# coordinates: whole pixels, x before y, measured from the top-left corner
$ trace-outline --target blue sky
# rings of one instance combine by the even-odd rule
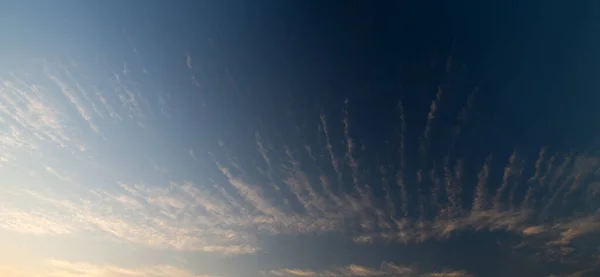
[[[222,276],[364,277],[387,276],[434,277],[497,276],[593,276],[600,268],[598,197],[600,193],[596,100],[595,60],[592,13],[585,7],[518,5],[514,13],[502,5],[385,5],[379,6],[258,1],[185,3],[143,2],[7,1],[0,15],[0,176],[0,276],[81,276],[100,277],[143,276]]]

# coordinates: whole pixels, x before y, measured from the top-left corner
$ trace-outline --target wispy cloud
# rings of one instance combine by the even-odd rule
[[[543,189],[549,176],[552,171],[555,156],[553,156],[548,160],[545,173],[541,172],[547,149],[545,147],[540,150],[540,152],[535,164],[535,172],[533,176],[528,179],[528,188],[521,205],[521,209],[525,210],[530,208],[531,203],[532,199],[537,191]]]
[[[478,182],[476,188],[475,194],[473,201],[473,211],[480,211],[486,207],[487,189],[487,183],[489,176],[489,170],[491,159],[491,155],[489,155],[483,165],[481,170],[478,175]]]
[[[567,244],[574,239],[587,234],[596,233],[600,232],[600,213],[596,213],[596,214],[585,217],[569,220],[557,224],[552,228],[559,232],[559,237],[552,241],[548,244]]]
[[[326,148],[327,148],[331,164],[338,178],[338,182],[342,183],[341,182],[342,178],[340,170],[340,165],[338,160],[334,152],[333,147],[329,133],[329,129],[327,125],[326,117],[322,112],[320,116],[320,117],[322,128],[323,133],[324,133],[326,141]]]
[[[283,268],[285,269],[281,269],[273,270],[269,271],[269,274],[276,276],[301,276],[306,277],[317,276],[317,272],[306,270],[299,269],[295,269]]]
[[[43,276],[43,275],[32,272],[32,270],[29,270],[22,267],[17,267],[13,265],[10,265],[0,264],[0,276],[21,277],[39,277]]]
[[[47,269],[48,276],[65,277],[78,276],[101,277],[115,277],[138,276],[167,277],[214,277],[207,275],[198,275],[188,270],[171,265],[165,264],[135,267],[125,267],[107,264],[96,264],[81,262],[75,262],[63,260],[47,260],[44,264]]]
[[[46,166],[45,169],[46,172],[60,180],[66,183],[73,185],[78,186],[78,183],[74,181],[70,178],[58,172],[57,171],[55,168],[48,166]]]
[[[472,277],[474,276],[463,270],[458,271],[454,270],[447,270],[439,272],[421,272],[417,267],[400,265],[390,262],[382,262],[379,267],[369,267],[353,264],[328,268],[319,270],[295,269],[286,268],[273,270],[267,272],[263,272],[263,275],[271,276],[292,277],[365,277],[386,276],[409,277]]]
[[[190,148],[186,150],[189,156],[196,161],[198,161],[198,159],[195,154],[194,150],[191,148]]]
[[[516,162],[516,150],[510,155],[508,163],[504,170],[504,173],[501,186],[497,189],[493,202],[493,204],[495,209],[500,209],[501,202],[504,191],[509,187],[511,181],[511,176],[514,174]]]
[[[444,176],[445,188],[448,201],[446,209],[446,215],[449,217],[453,217],[458,215],[461,211],[462,207],[460,198],[461,190],[460,182],[462,173],[462,161],[458,160],[455,165],[454,170],[452,170],[450,162],[449,157],[446,157],[444,163]]]
[[[350,134],[350,121],[348,111],[348,105],[349,101],[347,98],[344,103],[343,131],[346,145],[346,151],[345,156],[347,165],[350,167],[354,188],[358,193],[359,201],[362,202],[358,205],[370,211],[377,212],[372,209],[376,209],[372,204],[372,200],[373,198],[370,192],[370,186],[361,184],[359,162],[355,157],[355,150],[356,146],[354,141]],[[372,229],[372,221],[362,208],[360,209],[356,209],[361,215],[361,227],[367,229]],[[351,196],[348,195],[346,198],[352,201]],[[357,207],[357,204],[353,205]]]
[[[169,172],[168,168],[165,166],[161,166],[155,163],[153,165],[153,169],[158,172],[162,174],[165,174]]]
[[[420,276],[423,277],[472,277],[474,276],[470,274],[465,271],[453,271],[449,270],[449,271],[440,272],[428,273]]]
[[[77,97],[75,97],[74,93],[70,86],[65,83],[60,79],[56,76],[52,75],[48,75],[48,78],[54,82],[59,88],[62,93],[76,109],[81,117],[85,120],[91,130],[96,133],[100,135],[100,130],[98,126],[94,122],[91,115]]]
[[[427,119],[423,133],[423,134],[420,140],[420,145],[421,159],[425,160],[427,157],[427,151],[429,146],[432,127],[436,116],[436,112],[440,103],[443,90],[438,86],[438,91],[435,99],[431,103],[429,112],[427,116]]]
[[[231,211],[232,207],[222,199],[213,197],[205,190],[200,189],[189,183],[173,183],[166,188],[138,185],[121,184],[122,189],[117,194],[97,189],[81,195],[81,200],[60,199],[52,195],[32,194],[33,198],[45,205],[50,205],[51,210],[42,207],[28,211],[7,207],[2,211],[3,222],[0,227],[13,231],[43,235],[63,235],[90,230],[104,233],[117,240],[144,245],[149,247],[193,251],[199,251],[229,254],[239,254],[255,252],[257,248],[252,236],[243,230],[253,224],[252,220],[236,217]]]
[[[382,262],[378,269],[354,264],[338,267],[333,267],[315,271],[306,269],[293,269],[287,268],[271,270],[267,272],[263,272],[264,275],[278,276],[314,277],[359,277],[382,276],[415,276],[416,270],[414,267],[397,265],[390,262]]]
[[[469,112],[473,107],[476,94],[479,92],[479,87],[475,87],[471,92],[467,98],[465,105],[462,107],[461,111],[457,117],[457,124],[455,128],[454,134],[451,140],[450,152],[453,151],[461,135],[463,129],[468,122],[468,118]]]
[[[192,69],[192,58],[190,54],[188,53],[186,53],[186,64],[189,69]]]
[[[56,236],[67,235],[75,232],[79,227],[71,222],[67,222],[68,216],[63,213],[52,212],[39,210],[40,211],[27,211],[3,205],[0,211],[0,228],[15,232],[39,235]]]
[[[7,122],[12,125],[19,134],[25,134],[28,136],[33,136],[37,142],[51,142],[63,148],[73,147],[76,150],[77,143],[67,124],[68,117],[61,112],[59,108],[49,98],[52,94],[40,86],[4,81],[1,87],[2,91],[0,95],[3,104],[0,107],[0,113],[2,113],[2,121]],[[16,136],[14,139],[19,140]]]
[[[400,166],[396,173],[396,184],[400,187],[401,201],[401,209],[404,216],[408,216],[409,199],[405,181],[405,177],[404,174],[406,165],[405,154],[405,144],[406,122],[403,104],[399,101],[398,107],[401,124],[400,131],[399,154]]]

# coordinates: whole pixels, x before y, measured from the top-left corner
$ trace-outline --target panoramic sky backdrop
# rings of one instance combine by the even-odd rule
[[[0,276],[177,277],[501,277],[598,276],[600,272],[600,77],[600,7],[593,1],[412,1],[396,3],[381,1],[0,1]]]

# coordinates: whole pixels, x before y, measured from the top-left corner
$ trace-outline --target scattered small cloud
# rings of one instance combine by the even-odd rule
[[[57,171],[55,168],[48,166],[46,166],[45,169],[46,172],[60,180],[64,182],[72,185],[79,186],[78,183],[74,181],[70,178],[58,172]]]
[[[192,69],[192,58],[190,54],[188,53],[186,53],[186,64],[189,69]]]

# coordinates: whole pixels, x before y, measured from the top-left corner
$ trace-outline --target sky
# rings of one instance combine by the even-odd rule
[[[586,277],[600,275],[600,118],[597,74],[600,70],[599,7],[592,0],[566,4],[559,1],[426,1],[415,3],[329,1],[0,1],[0,275],[14,277],[118,277],[141,276],[164,277],[501,277],[505,276]]]

